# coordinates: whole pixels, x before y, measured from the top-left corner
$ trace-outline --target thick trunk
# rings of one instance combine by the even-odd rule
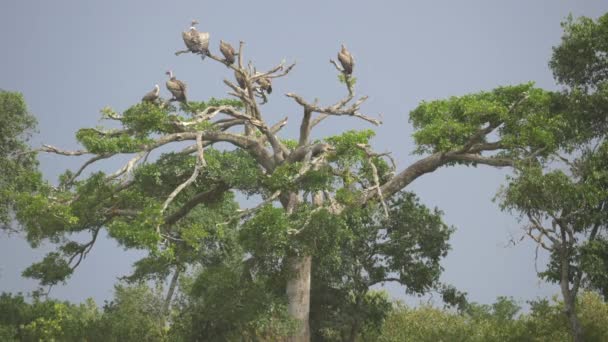
[[[572,299],[564,301],[565,307],[565,312],[568,318],[569,323],[574,342],[580,342],[584,341],[583,334],[583,330],[577,315],[575,305],[576,302],[574,297]]]
[[[310,342],[310,336],[309,318],[310,304],[311,270],[311,264],[312,258],[309,256],[295,256],[288,259],[287,263],[291,272],[286,289],[288,300],[288,309],[290,316],[298,322],[298,327],[294,335],[290,337],[289,342]]]

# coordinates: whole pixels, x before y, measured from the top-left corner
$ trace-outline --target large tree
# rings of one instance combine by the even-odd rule
[[[93,247],[100,230],[105,229],[126,248],[148,248],[154,260],[149,259],[140,266],[157,267],[162,259],[165,271],[179,272],[182,260],[194,258],[201,249],[217,250],[211,258],[227,252],[219,241],[237,230],[238,246],[248,258],[242,264],[257,281],[284,279],[270,284],[286,294],[288,314],[299,324],[291,340],[308,342],[312,263],[314,258],[323,256],[324,241],[331,241],[344,212],[375,206],[390,220],[401,217],[393,208],[401,191],[418,178],[443,166],[455,165],[504,167],[546,156],[557,147],[564,124],[560,107],[555,106],[556,95],[528,84],[502,87],[489,91],[420,104],[410,115],[419,160],[398,171],[388,155],[374,152],[370,146],[371,131],[351,132],[316,140],[311,140],[311,131],[330,117],[354,117],[379,126],[380,121],[360,111],[367,97],[355,96],[355,79],[347,66],[346,71],[332,60],[347,94],[334,104],[322,105],[293,93],[286,94],[301,111],[299,136],[294,140],[281,139],[279,132],[287,123],[287,119],[269,123],[263,105],[270,100],[270,82],[288,75],[294,66],[282,64],[260,73],[252,63],[244,63],[244,46],[241,42],[234,65],[204,49],[199,51],[207,56],[203,63],[216,62],[234,72],[236,82],[225,78],[231,100],[188,101],[178,108],[167,101],[138,103],[122,113],[107,108],[102,111],[104,118],[118,123],[119,129],[83,128],[75,134],[84,149],[68,151],[48,144],[38,150],[66,156],[92,155],[80,169],[62,174],[58,187],[39,180],[30,191],[19,192],[15,197],[18,218],[30,242],[35,245],[46,239],[59,243],[58,249],[24,272],[49,286],[65,280]],[[427,288],[427,284],[410,281],[412,276],[437,277],[433,268],[419,267],[423,259],[404,260],[391,257],[403,249],[418,247],[409,240],[422,232],[386,228],[385,234],[358,237],[357,243],[377,244],[379,252],[368,254],[385,256],[348,272],[381,272],[364,280],[369,283],[395,280],[407,285],[414,291]],[[85,168],[121,154],[133,157],[115,173],[98,172],[87,174]],[[235,193],[260,196],[259,205],[240,211],[234,200]],[[430,228],[439,227],[428,213],[417,217]],[[90,240],[85,242],[70,240],[73,233],[90,234]],[[438,239],[434,250],[441,255],[444,239]],[[213,147],[220,142],[232,145],[227,149]],[[159,150],[163,153],[156,159],[147,156]],[[374,223],[377,234],[387,227]],[[436,256],[430,251],[428,257],[436,263]],[[279,88],[275,83],[273,97]]]
[[[502,194],[502,208],[518,212],[526,222],[526,232],[540,247],[550,252],[550,262],[546,271],[540,274],[543,278],[559,284],[564,301],[564,312],[568,318],[575,341],[584,341],[585,335],[576,311],[576,298],[582,287],[597,289],[606,297],[608,293],[608,197],[608,142],[605,137],[608,123],[608,15],[604,15],[595,21],[589,18],[569,19],[563,24],[565,31],[561,44],[555,48],[550,64],[557,80],[565,86],[559,102],[566,110],[565,123],[569,126],[564,131],[560,148],[547,158],[531,163],[521,163]]]

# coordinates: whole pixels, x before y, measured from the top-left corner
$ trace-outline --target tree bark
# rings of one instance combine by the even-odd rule
[[[560,248],[562,249],[561,254],[560,286],[564,301],[564,312],[568,319],[574,342],[580,342],[584,341],[583,335],[583,329],[578,318],[576,311],[576,288],[570,289],[570,277],[569,275],[570,271],[569,256],[567,250],[567,246],[564,245]]]
[[[168,292],[165,299],[163,310],[163,316],[168,317],[172,299],[176,288],[180,272],[180,270],[179,266],[177,266],[174,273],[169,286]]]
[[[287,340],[290,342],[310,342],[310,336],[309,318],[310,306],[311,269],[312,256],[293,256],[288,258],[287,263],[290,272],[290,276],[287,282],[286,290],[288,299],[288,309],[290,316],[298,322],[298,326],[296,332]]]

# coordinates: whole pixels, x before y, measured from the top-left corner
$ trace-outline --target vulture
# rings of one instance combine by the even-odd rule
[[[223,55],[225,59],[225,63],[228,65],[234,64],[235,60],[235,51],[233,47],[228,43],[227,43],[222,40],[220,40],[220,50]]]
[[[195,20],[191,21],[191,26],[189,30],[182,32],[182,37],[187,48],[193,53],[201,54],[201,58],[204,59],[208,52],[209,41],[210,35],[208,32],[200,32],[194,27],[199,23]]]
[[[268,95],[269,94],[272,92],[272,88],[271,79],[267,77],[261,77],[257,79],[257,83],[259,84],[261,90],[265,91]]]
[[[240,88],[245,89],[246,89],[246,83],[245,79],[241,74],[240,72],[236,71],[235,72],[235,79],[236,79],[238,84]]]
[[[185,83],[181,81],[176,79],[171,70],[170,70],[165,73],[169,75],[169,79],[166,83],[166,86],[173,96],[173,100],[182,102],[187,103],[186,92],[187,87]]]
[[[341,50],[338,54],[338,58],[343,69],[343,72],[347,75],[351,75],[353,71],[354,63],[354,59],[350,52],[348,51],[344,45],[341,45]]]
[[[158,84],[156,84],[153,90],[152,90],[144,95],[142,99],[143,102],[154,102],[159,98],[160,88]]]

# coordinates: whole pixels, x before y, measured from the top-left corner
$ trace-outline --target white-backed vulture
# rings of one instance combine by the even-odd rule
[[[208,53],[210,34],[207,32],[199,32],[195,26],[199,23],[195,20],[193,20],[190,27],[188,31],[182,32],[182,37],[186,46],[191,53],[201,54],[201,57],[203,60]]]
[[[170,70],[165,73],[170,76],[168,81],[167,79],[166,86],[169,91],[170,91],[173,96],[173,100],[183,102],[187,102],[187,93],[186,89],[187,87],[185,83],[181,81],[176,79],[171,70]]]
[[[348,51],[344,45],[341,45],[341,50],[338,54],[338,58],[342,66],[343,70],[346,75],[351,75],[353,71],[354,65],[354,59],[350,52]]]
[[[153,90],[152,90],[144,95],[142,99],[143,102],[154,102],[159,98],[160,88],[158,84],[156,84]]]
[[[235,51],[233,47],[228,43],[223,41],[224,40],[220,40],[220,50],[223,56],[224,56],[225,62],[228,65],[232,65],[235,61]]]

